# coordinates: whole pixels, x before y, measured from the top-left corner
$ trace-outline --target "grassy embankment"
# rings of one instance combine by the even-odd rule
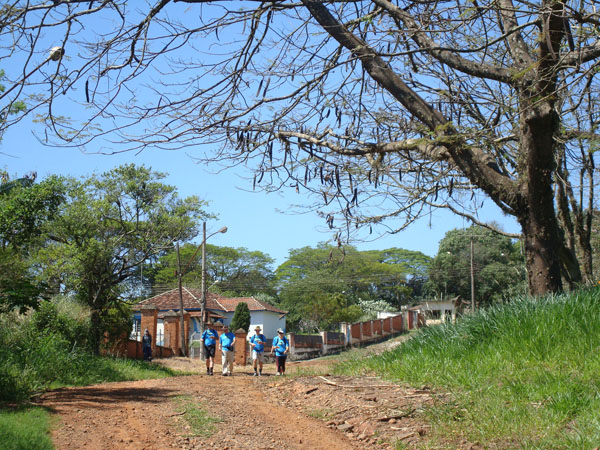
[[[45,410],[30,404],[22,398],[23,392],[32,392],[30,387],[35,386],[35,394],[47,389],[67,386],[88,385],[106,382],[168,377],[178,373],[158,365],[138,361],[96,356],[84,353],[75,352],[71,354],[44,353],[43,347],[39,352],[31,352],[32,358],[20,367],[12,366],[13,371],[21,370],[21,377],[17,392],[13,391],[18,397],[18,403],[4,403],[0,408],[0,447],[6,450],[32,450],[53,448],[49,435],[51,424],[51,415]],[[56,376],[46,377],[52,372]],[[40,367],[43,371],[36,371]]]
[[[517,300],[464,318],[454,325],[441,325],[425,329],[403,345],[379,356],[350,359],[337,365],[336,372],[347,374],[374,373],[388,379],[410,383],[416,386],[428,385],[438,391],[450,393],[450,401],[440,402],[422,413],[432,425],[429,445],[435,448],[464,440],[478,443],[484,448],[567,449],[594,449],[600,444],[600,289],[595,288],[567,295],[552,296],[541,300]]]
[[[49,413],[41,408],[32,406],[31,399],[48,389],[68,386],[87,385],[106,382],[166,377],[178,374],[164,367],[139,361],[95,356],[86,348],[76,345],[72,338],[78,334],[72,331],[77,329],[77,323],[61,320],[62,327],[53,327],[41,329],[36,325],[35,314],[33,318],[14,315],[0,316],[0,448],[8,450],[24,449],[22,450],[51,449],[52,445],[49,435],[51,420]]]

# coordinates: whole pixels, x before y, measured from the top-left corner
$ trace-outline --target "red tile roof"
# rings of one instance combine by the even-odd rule
[[[219,301],[224,307],[226,312],[230,312],[234,311],[238,304],[242,302],[246,302],[250,311],[268,311],[275,312],[281,314],[286,314],[287,312],[277,308],[265,302],[260,301],[253,297],[238,297],[236,298],[220,298]]]
[[[208,292],[206,296],[206,309],[227,312],[233,312],[238,304],[242,302],[247,303],[250,311],[269,311],[281,314],[286,314],[287,312],[251,297],[226,298],[216,294]],[[154,305],[161,311],[173,310],[178,311],[180,306],[179,289],[174,289],[144,300],[133,307],[137,309],[144,305]],[[201,309],[201,290],[183,287],[182,292],[183,303],[184,309]]]
[[[138,308],[144,305],[154,305],[160,310],[179,310],[180,304],[179,293],[179,289],[174,289],[144,300],[134,306]],[[183,305],[184,309],[200,309],[202,295],[201,290],[197,289],[183,287],[182,291]],[[219,304],[218,300],[220,296],[216,294],[208,292],[206,296],[206,308],[211,309],[224,311],[223,306]]]

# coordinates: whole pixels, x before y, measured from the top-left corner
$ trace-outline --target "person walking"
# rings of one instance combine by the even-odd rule
[[[143,359],[145,361],[151,361],[152,359],[152,337],[150,334],[148,329],[146,328],[142,337],[142,341]]]
[[[280,327],[277,331],[277,336],[273,340],[272,345],[271,354],[275,353],[276,365],[276,376],[284,375],[285,371],[285,363],[289,349],[289,344],[288,340],[285,336],[284,332]]]
[[[256,325],[255,330],[255,334],[250,337],[249,341],[252,348],[252,357],[254,372],[254,376],[262,376],[263,365],[264,359],[264,345],[266,342],[266,337],[261,333],[261,327]],[[258,365],[258,371],[256,370]]]
[[[224,325],[222,334],[220,335],[219,340],[221,345],[222,355],[222,376],[232,376],[233,372],[234,356],[234,347],[236,339],[234,333],[230,332],[228,326]]]
[[[216,341],[219,337],[218,332],[213,328],[209,328],[203,331],[201,338],[203,344],[204,350],[204,354],[206,362],[207,375],[213,375],[215,351],[216,349]]]

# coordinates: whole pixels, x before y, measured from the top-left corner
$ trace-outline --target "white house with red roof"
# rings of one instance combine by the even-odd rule
[[[243,297],[229,298],[213,293],[207,292],[206,297],[206,306],[205,323],[221,322],[224,324],[229,325],[233,317],[234,311],[239,303],[244,302],[248,305],[251,319],[250,334],[257,325],[263,329],[262,333],[268,338],[274,337],[278,328],[286,329],[286,312],[267,303],[252,297]],[[140,330],[141,308],[151,305],[158,309],[158,334],[163,333],[162,317],[171,311],[179,312],[180,308],[179,289],[174,289],[141,301],[134,306],[134,331]],[[183,308],[190,316],[189,336],[200,330],[202,291],[198,289],[182,287]]]
[[[225,316],[224,324],[229,324],[233,317],[235,309],[239,303],[244,302],[248,305],[251,319],[250,323],[249,334],[253,334],[255,327],[260,326],[264,335],[270,339],[277,335],[277,329],[282,328],[285,332],[286,328],[286,316],[287,312],[279,309],[265,302],[252,297],[238,297],[234,298],[219,298],[218,302],[222,305],[224,309],[218,312]]]

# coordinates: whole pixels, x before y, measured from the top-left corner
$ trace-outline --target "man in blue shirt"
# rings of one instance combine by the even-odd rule
[[[266,341],[266,337],[260,333],[261,329],[261,326],[255,326],[255,334],[250,337],[249,341],[252,348],[252,356],[254,372],[254,376],[262,376],[263,365],[264,359],[264,345]],[[259,370],[257,373],[257,363]]]
[[[275,352],[276,366],[276,375],[284,375],[285,371],[285,363],[289,349],[289,344],[288,340],[285,336],[284,332],[280,327],[277,331],[277,336],[273,339],[271,353]]]
[[[222,376],[232,376],[234,359],[234,347],[236,338],[234,333],[230,332],[228,326],[224,325],[222,333],[219,338],[220,343],[222,352]]]
[[[209,328],[204,331],[200,339],[203,341],[204,353],[206,361],[207,375],[213,375],[214,361],[216,345],[216,341],[219,336],[216,330],[212,328]]]

